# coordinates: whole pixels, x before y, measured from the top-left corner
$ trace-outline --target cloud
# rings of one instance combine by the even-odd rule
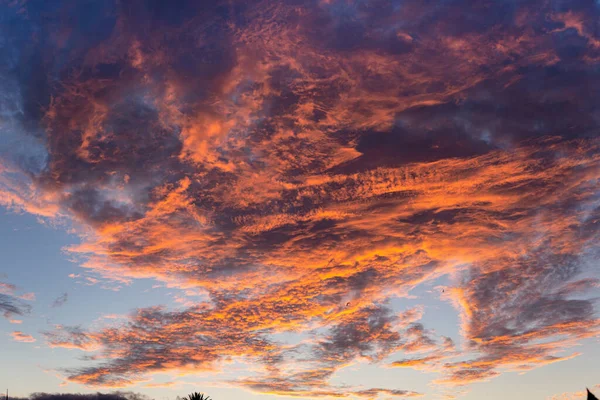
[[[594,25],[600,11],[592,1],[555,4],[534,0],[519,2],[497,1],[474,8],[464,2],[352,2],[332,0],[289,4],[270,0],[231,4],[217,1],[183,2],[176,8],[139,0],[128,7],[111,1],[90,5],[68,0],[53,8],[27,2],[21,10],[3,4],[0,78],[3,85],[0,156],[0,203],[9,208],[76,225],[81,242],[66,249],[82,265],[81,282],[110,287],[149,277],[174,290],[207,293],[200,300],[191,296],[174,310],[161,306],[138,309],[114,327],[56,327],[45,335],[50,346],[90,351],[82,365],[65,372],[70,381],[96,386],[120,387],[148,380],[149,374],[217,372],[234,358],[257,367],[256,374],[232,382],[249,390],[307,397],[412,395],[412,389],[338,387],[329,382],[342,367],[362,361],[382,366],[411,367],[440,373],[437,382],[452,387],[490,379],[506,371],[524,371],[577,356],[569,350],[584,339],[596,336],[600,328],[593,292],[598,288],[597,272],[600,151],[597,105],[599,48]],[[444,276],[451,280],[440,300],[451,302],[460,316],[463,348],[419,321],[424,307],[397,312],[388,304],[420,285]],[[0,294],[0,308],[7,316],[24,314],[27,308],[12,292]],[[299,344],[279,339],[284,334],[310,337]],[[83,23],[73,25],[63,15],[76,15]]]
[[[0,294],[0,310],[3,314],[5,318],[9,318],[13,315],[18,315],[20,316],[25,314],[29,311],[29,307],[27,305],[20,302],[16,298],[4,294]]]
[[[12,331],[11,335],[14,341],[22,342],[27,343],[31,343],[36,341],[36,339],[32,336],[28,334],[26,334],[20,331]]]
[[[145,387],[154,388],[165,388],[177,386],[178,383],[173,381],[168,381],[170,382],[153,383],[149,383],[144,385]]]
[[[395,397],[421,397],[422,394],[414,392],[404,390],[400,390],[380,389],[374,388],[376,389],[371,389],[360,391],[352,393],[356,396],[363,398],[375,398],[380,395],[383,395]]]
[[[43,332],[44,335],[48,340],[51,347],[58,347],[73,348],[83,350],[93,350],[97,348],[95,340],[92,336],[87,334],[79,327],[64,327],[58,324],[52,332]]]
[[[24,295],[17,295],[18,288],[15,285],[3,282],[0,282],[0,311],[4,317],[12,321],[14,316],[23,316],[27,314],[31,311],[31,306],[24,302],[23,300],[33,300],[35,296],[31,292]]]
[[[51,307],[56,308],[56,307],[60,307],[66,303],[68,299],[68,294],[65,292],[54,300],[52,303]]]
[[[378,307],[368,307],[352,314],[342,322],[331,328],[331,333],[323,340],[319,342],[316,350],[316,357],[327,362],[334,364],[347,362],[359,356],[374,360],[381,359],[395,350],[399,348],[401,336],[392,326],[394,319],[390,314],[390,310]]]

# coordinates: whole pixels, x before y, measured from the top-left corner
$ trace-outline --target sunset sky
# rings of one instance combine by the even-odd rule
[[[24,397],[33,392],[129,391],[164,400],[201,390],[216,400],[277,399],[583,400],[586,386],[600,393],[600,0],[222,0],[172,1],[150,0],[0,0],[0,390]]]

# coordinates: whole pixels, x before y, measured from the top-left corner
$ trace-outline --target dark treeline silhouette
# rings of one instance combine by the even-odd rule
[[[118,392],[106,393],[107,394],[99,393],[84,394],[76,393],[49,393],[39,392],[31,394],[28,398],[22,398],[10,396],[10,400],[151,400],[149,397],[142,394],[131,392],[124,392],[116,391]]]
[[[64,394],[58,393],[33,393],[28,398],[10,397],[10,400],[152,400],[147,396],[142,394],[131,392],[116,392],[105,394],[102,393],[84,394],[75,393],[77,394],[68,393]],[[184,400],[214,400],[208,396],[202,393],[195,392],[185,397],[181,397],[177,396],[177,399]],[[587,400],[600,400],[587,388]]]
[[[90,394],[70,393],[51,393],[37,392],[32,394],[28,397],[18,397],[10,396],[9,400],[153,400],[149,397],[140,393],[116,391],[117,392],[108,393],[104,394],[99,392]],[[213,400],[208,395],[198,392],[194,392],[184,397],[177,396],[177,400]],[[2,395],[1,400],[5,400]]]

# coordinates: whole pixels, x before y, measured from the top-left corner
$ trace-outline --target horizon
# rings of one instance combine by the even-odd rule
[[[0,383],[21,399],[36,393],[114,393],[165,400],[203,391],[214,400],[324,399],[523,400],[575,400],[600,390],[600,310],[600,1],[592,0],[249,0],[166,1],[162,0],[0,0]]]

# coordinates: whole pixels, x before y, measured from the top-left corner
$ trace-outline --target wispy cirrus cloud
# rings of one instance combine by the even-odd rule
[[[68,300],[68,292],[67,294],[66,292],[59,296],[52,302],[51,307],[55,308],[63,306]]]
[[[411,389],[343,388],[328,383],[338,370],[359,360],[381,365],[436,371],[438,382],[450,387],[490,379],[504,371],[527,370],[574,357],[577,353],[565,351],[600,331],[593,293],[599,286],[594,261],[597,255],[600,164],[597,95],[599,50],[594,23],[600,11],[592,0],[553,5],[541,1],[495,2],[475,7],[463,2],[331,1],[291,5],[270,0],[243,3],[184,2],[170,9],[156,2],[137,1],[129,9],[114,1],[88,5],[67,1],[52,10],[41,4],[26,4],[22,11],[6,6],[0,77],[6,90],[0,99],[4,130],[11,133],[0,147],[0,204],[48,218],[68,218],[78,226],[82,242],[70,248],[92,283],[109,280],[124,284],[147,277],[177,288],[202,290],[209,300],[190,298],[179,311],[160,307],[138,309],[117,328],[58,327],[45,335],[51,346],[95,351],[88,364],[67,372],[70,381],[97,386],[123,386],[147,380],[150,373],[219,371],[223,362],[236,358],[261,366],[258,374],[240,378],[235,384],[255,391],[300,396],[417,396]],[[452,280],[441,300],[452,303],[460,315],[464,347],[420,322],[423,309],[393,310],[388,301],[406,295],[415,287],[446,275]],[[294,333],[312,337],[297,345],[279,341],[276,336]],[[72,27],[63,16],[86,15],[88,23]]]
[[[0,311],[4,317],[8,319],[12,322],[17,320],[12,317],[15,316],[23,316],[31,312],[31,306],[25,302],[30,301],[36,297],[33,293],[18,294],[19,290],[16,285],[5,282],[0,282]]]

